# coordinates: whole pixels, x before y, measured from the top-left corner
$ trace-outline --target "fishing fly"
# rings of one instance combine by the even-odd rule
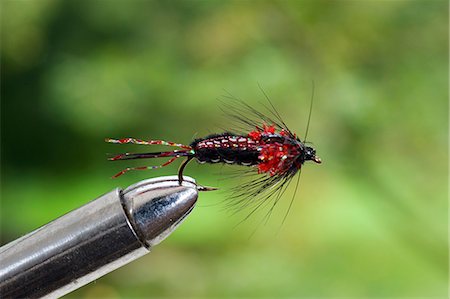
[[[180,167],[178,173],[179,184],[183,182],[183,173],[187,164],[194,159],[202,164],[207,163],[213,164],[218,163],[246,166],[246,170],[237,175],[241,178],[247,176],[248,180],[232,191],[234,200],[233,205],[239,209],[250,206],[254,206],[252,213],[270,198],[277,193],[270,212],[286,190],[293,177],[300,172],[304,162],[311,161],[320,164],[321,160],[316,154],[316,150],[307,144],[306,138],[308,133],[312,107],[312,96],[305,136],[303,141],[289,129],[263,90],[262,90],[270,106],[263,105],[270,114],[267,115],[230,94],[224,97],[227,101],[222,103],[221,109],[236,125],[234,132],[228,131],[196,139],[188,145],[162,140],[145,140],[133,138],[114,139],[108,138],[105,142],[120,144],[159,145],[177,147],[175,150],[158,152],[138,153],[125,153],[109,158],[110,161],[156,158],[169,158],[164,164],[153,166],[127,167],[112,177],[116,178],[129,171],[154,169],[166,166],[180,158],[185,158]]]

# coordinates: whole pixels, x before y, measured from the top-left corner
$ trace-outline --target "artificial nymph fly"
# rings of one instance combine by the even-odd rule
[[[160,140],[144,140],[132,138],[116,139],[107,138],[105,142],[122,144],[129,143],[144,145],[165,145],[178,147],[182,149],[163,152],[141,153],[124,153],[108,159],[112,161],[136,159],[171,157],[168,161],[161,165],[126,168],[114,176],[115,178],[131,170],[141,170],[154,169],[169,165],[178,158],[183,157],[187,158],[181,166],[178,175],[180,182],[183,180],[182,176],[185,165],[194,158],[200,163],[222,163],[256,167],[259,174],[267,173],[271,176],[290,174],[294,175],[306,161],[313,161],[321,164],[321,159],[317,156],[314,148],[306,145],[288,130],[282,129],[277,132],[275,125],[264,125],[257,127],[246,135],[241,135],[228,132],[212,135],[194,140],[190,145],[186,145]]]
[[[125,153],[109,158],[110,161],[169,157],[166,162],[158,166],[129,167],[116,174],[115,178],[131,170],[143,170],[160,168],[170,164],[179,158],[185,158],[178,171],[180,185],[183,180],[183,172],[187,163],[194,159],[201,163],[224,163],[244,166],[251,168],[238,176],[251,178],[233,190],[233,197],[238,199],[234,201],[235,205],[240,207],[256,204],[255,210],[267,199],[278,192],[274,205],[285,191],[291,180],[301,169],[303,164],[307,161],[312,161],[316,163],[321,163],[321,159],[317,156],[314,148],[306,144],[306,140],[311,112],[311,105],[305,137],[303,141],[290,131],[270,101],[267,97],[270,107],[264,107],[269,111],[270,116],[266,115],[250,106],[241,100],[228,95],[229,102],[222,105],[222,111],[237,124],[237,128],[234,132],[228,131],[196,139],[189,145],[160,140],[144,140],[132,138],[115,139],[107,138],[106,142],[122,144],[129,143],[144,145],[161,145],[179,147],[175,150],[160,152],[138,153]],[[251,196],[253,204],[246,202]]]

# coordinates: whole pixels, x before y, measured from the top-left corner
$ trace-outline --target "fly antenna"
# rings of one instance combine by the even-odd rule
[[[310,102],[309,114],[308,117],[306,129],[305,133],[304,142],[306,142],[307,137],[309,129],[310,122],[311,118],[313,103],[314,98],[315,86],[314,80],[312,80],[312,92]]]
[[[259,82],[257,82],[259,88],[265,97],[269,104],[272,109],[270,109],[267,107],[265,108],[269,110],[271,114],[277,118],[278,120],[283,126],[279,125],[282,127],[286,130],[289,131],[288,127],[287,126],[283,120],[281,116],[275,107],[267,94]]]

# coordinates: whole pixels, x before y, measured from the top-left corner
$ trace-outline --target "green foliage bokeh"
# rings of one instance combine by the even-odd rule
[[[171,140],[188,144],[193,137],[220,131],[228,125],[218,108],[218,97],[229,91],[257,108],[264,99],[257,83],[262,85],[291,129],[303,136],[308,115],[311,81],[315,81],[315,98],[309,136],[324,164],[305,164],[293,208],[281,228],[281,223],[293,192],[293,187],[277,207],[266,225],[259,225],[265,211],[236,226],[245,214],[229,215],[219,203],[227,192],[201,194],[199,205],[177,231],[148,255],[67,296],[71,298],[119,298],[142,297],[212,298],[403,297],[446,297],[448,280],[447,223],[448,112],[448,1],[131,1],[18,1],[6,0],[1,2],[1,147],[2,245],[118,186],[124,187],[144,178],[176,174],[177,164],[156,171],[130,173],[113,181],[109,177],[129,164],[106,162],[105,154],[130,150],[139,151],[139,147],[104,144],[104,137],[133,137]],[[226,190],[238,182],[222,179],[222,166],[191,164],[185,173],[199,182]],[[154,161],[139,161],[131,164],[158,163]]]

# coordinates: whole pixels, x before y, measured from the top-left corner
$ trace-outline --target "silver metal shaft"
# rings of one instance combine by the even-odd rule
[[[171,176],[142,181],[124,190],[117,189],[102,196],[24,236],[0,248],[0,298],[19,298],[60,297],[148,253],[150,248],[160,242],[172,232],[190,212],[195,205],[198,194],[197,186],[193,178],[185,177],[181,187],[177,176]]]

